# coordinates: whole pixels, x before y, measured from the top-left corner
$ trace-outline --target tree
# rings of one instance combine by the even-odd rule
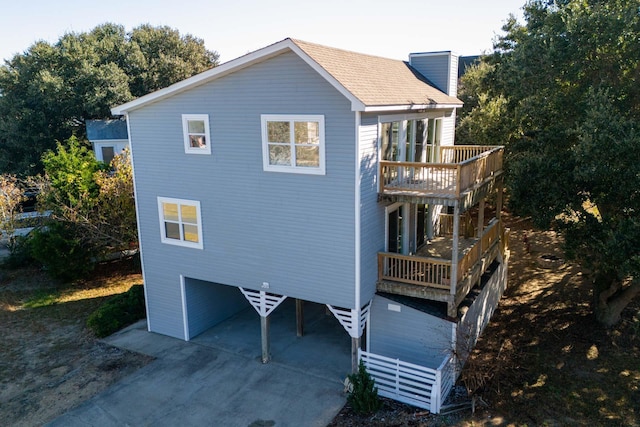
[[[538,226],[556,228],[564,233],[567,256],[580,262],[587,270],[593,283],[594,309],[597,320],[607,325],[618,323],[622,311],[640,292],[640,176],[639,126],[640,122],[640,43],[640,0],[560,0],[552,1],[529,1],[524,8],[525,25],[511,17],[503,28],[506,33],[497,39],[492,54],[484,57],[481,64],[463,78],[463,86],[475,90],[474,103],[461,122],[468,138],[482,144],[496,143],[496,131],[502,134],[502,141],[506,146],[506,179],[510,205],[517,214],[530,215]]]
[[[181,36],[178,31],[167,27],[139,26],[127,34],[122,26],[108,23],[99,26],[86,33],[67,33],[57,43],[35,42],[25,53],[16,55],[0,67],[0,173],[12,172],[22,175],[32,175],[42,171],[41,155],[54,148],[56,141],[64,141],[74,135],[84,140],[84,120],[110,118],[110,107],[162,88],[217,65],[219,54],[206,49],[202,40],[189,35]]]
[[[48,151],[43,157],[45,175],[36,181],[40,190],[39,199],[41,208],[50,210],[47,225],[36,230],[30,238],[30,254],[38,261],[44,265],[52,277],[66,281],[81,277],[92,271],[95,263],[105,255],[128,249],[137,244],[137,232],[132,171],[128,150],[114,158],[110,166],[97,161],[91,150],[72,137],[63,144],[58,142],[56,151]]]
[[[0,175],[0,237],[6,238],[9,249],[12,250],[14,241],[14,233],[17,227],[18,217],[21,211],[21,204],[27,199],[24,195],[24,189],[21,181],[14,175]]]
[[[42,158],[46,173],[41,188],[40,198],[44,207],[52,211],[51,218],[56,221],[72,225],[77,232],[75,237],[80,244],[97,254],[126,249],[137,240],[137,232],[132,170],[128,149],[122,154],[114,157],[110,168],[101,162],[97,161],[92,153],[73,136],[64,145],[59,143],[56,151],[47,152]]]

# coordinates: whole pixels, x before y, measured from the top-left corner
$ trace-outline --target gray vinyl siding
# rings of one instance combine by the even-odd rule
[[[378,295],[373,298],[369,326],[369,337],[370,351],[376,354],[432,368],[438,368],[441,362],[451,353],[453,346],[453,332],[456,327],[454,323],[420,311]],[[392,311],[388,308],[389,303],[400,307],[400,312]]]
[[[362,114],[359,138],[361,180],[360,185],[360,206],[361,228],[360,243],[361,289],[361,300],[363,304],[369,301],[375,293],[377,277],[377,253],[384,250],[385,234],[385,216],[384,205],[378,202],[378,116],[373,114]]]
[[[457,63],[455,68],[451,68],[456,72],[451,73],[449,67],[450,52],[443,52],[440,54],[432,54],[411,56],[410,61],[410,65],[413,67],[435,85],[439,89],[443,92],[450,94],[449,91],[451,81],[450,78],[450,74],[454,74],[457,76]]]
[[[238,288],[203,281],[189,278],[184,278],[185,294],[185,302],[187,307],[188,335],[188,339],[193,338],[213,326],[241,311],[248,308],[253,309],[247,300]]]
[[[182,336],[182,315],[179,276],[259,290],[263,282],[268,282],[272,293],[354,309],[355,297],[354,230],[355,170],[355,117],[349,102],[295,54],[287,53],[133,111],[129,115],[146,283],[152,330],[174,336]],[[323,114],[325,119],[326,175],[308,175],[289,173],[263,172],[260,114]],[[157,203],[158,196],[197,200],[201,203],[204,250],[161,244]],[[212,155],[184,154],[181,114],[209,114]]]
[[[445,114],[445,116],[442,120],[442,125],[441,146],[449,146],[454,145],[455,141],[455,126],[456,110],[448,110]]]

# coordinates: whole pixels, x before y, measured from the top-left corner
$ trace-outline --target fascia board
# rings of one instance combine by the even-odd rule
[[[201,85],[230,73],[238,71],[255,63],[263,61],[271,57],[276,56],[286,49],[290,48],[291,42],[287,40],[279,42],[225,63],[204,72],[181,81],[167,87],[143,96],[124,104],[111,108],[112,115],[122,115],[148,104],[189,89]]]
[[[405,111],[422,110],[445,109],[461,108],[463,104],[413,104],[411,105],[399,105],[377,106],[369,106],[365,107],[364,112],[374,112],[397,111]]]

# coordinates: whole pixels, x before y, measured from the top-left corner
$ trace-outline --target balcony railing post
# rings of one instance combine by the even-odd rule
[[[459,235],[460,213],[460,207],[457,201],[454,206],[453,230],[452,245],[452,253],[451,276],[451,285],[450,291],[452,295],[456,294],[457,281],[458,277],[458,268],[459,246]]]

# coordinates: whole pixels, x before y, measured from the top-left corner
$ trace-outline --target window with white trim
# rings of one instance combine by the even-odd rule
[[[261,115],[262,133],[263,165],[264,171],[269,171],[325,175],[325,149],[324,116],[320,115]]]
[[[209,116],[206,114],[183,114],[182,117],[185,152],[189,154],[211,154],[211,141],[209,127]]]
[[[203,248],[202,227],[200,208],[200,201],[158,197],[158,203],[161,237],[161,241],[164,243],[201,249]]]

